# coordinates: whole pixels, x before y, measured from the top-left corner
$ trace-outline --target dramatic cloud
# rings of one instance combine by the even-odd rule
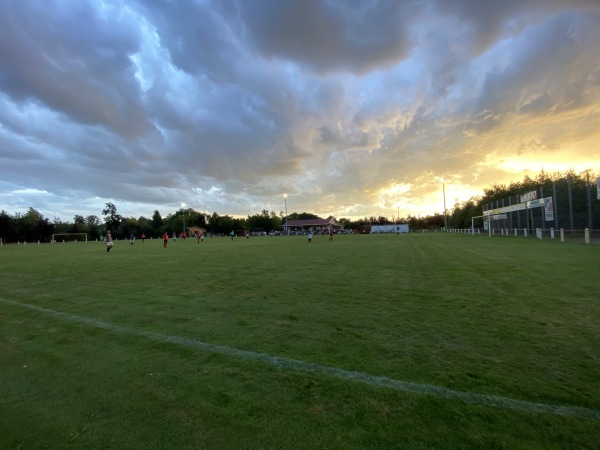
[[[290,210],[342,217],[384,216],[435,213],[443,210],[440,178],[445,177],[449,205],[479,194],[491,184],[515,181],[540,170],[599,169],[600,107],[600,4],[595,0],[512,0],[500,2],[425,0],[410,2],[387,0],[227,0],[129,1],[21,1],[0,4],[0,208],[14,214],[33,207],[46,216],[71,220],[74,215],[100,215],[105,202],[114,202],[123,216],[151,216],[155,209],[166,215],[185,204],[201,211],[244,216],[265,210],[281,211],[285,192]]]

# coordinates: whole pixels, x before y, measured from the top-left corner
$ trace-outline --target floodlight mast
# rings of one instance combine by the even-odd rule
[[[289,236],[288,222],[287,203],[287,193],[284,194],[285,210],[286,217],[285,228],[285,232],[286,236]]]
[[[445,179],[443,178],[440,180],[442,181],[443,193],[444,216],[444,226],[445,230],[443,231],[447,232],[448,231],[447,226],[447,214],[446,203],[445,184]]]

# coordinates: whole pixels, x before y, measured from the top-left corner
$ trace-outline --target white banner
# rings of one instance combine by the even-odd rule
[[[521,202],[527,202],[538,199],[537,198],[537,191],[531,191],[527,193],[521,195]]]
[[[553,221],[554,219],[553,205],[553,201],[552,197],[549,197],[545,199],[545,220],[548,221]]]

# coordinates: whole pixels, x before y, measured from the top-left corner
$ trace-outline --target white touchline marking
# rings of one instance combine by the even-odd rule
[[[230,347],[202,342],[196,340],[149,331],[133,329],[113,324],[15,301],[0,298],[0,303],[21,307],[39,312],[49,316],[68,321],[88,325],[92,327],[117,332],[123,334],[139,336],[165,343],[171,343],[247,360],[258,361],[272,365],[282,369],[289,369],[326,375],[409,393],[425,394],[444,399],[459,400],[466,403],[538,413],[545,413],[587,419],[600,420],[600,410],[583,407],[558,405],[530,402],[492,395],[481,394],[465,391],[458,391],[439,386],[392,379],[384,376],[376,376],[294,359],[274,356],[264,353],[241,350]]]

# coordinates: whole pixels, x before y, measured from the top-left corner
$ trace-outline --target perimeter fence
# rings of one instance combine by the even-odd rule
[[[476,229],[474,220],[472,232],[494,236],[519,236],[537,238],[590,241],[600,244],[600,178],[591,180],[589,176],[584,178],[568,176],[554,181],[549,181],[532,190],[508,196],[483,205],[483,216],[478,217],[481,228]]]

